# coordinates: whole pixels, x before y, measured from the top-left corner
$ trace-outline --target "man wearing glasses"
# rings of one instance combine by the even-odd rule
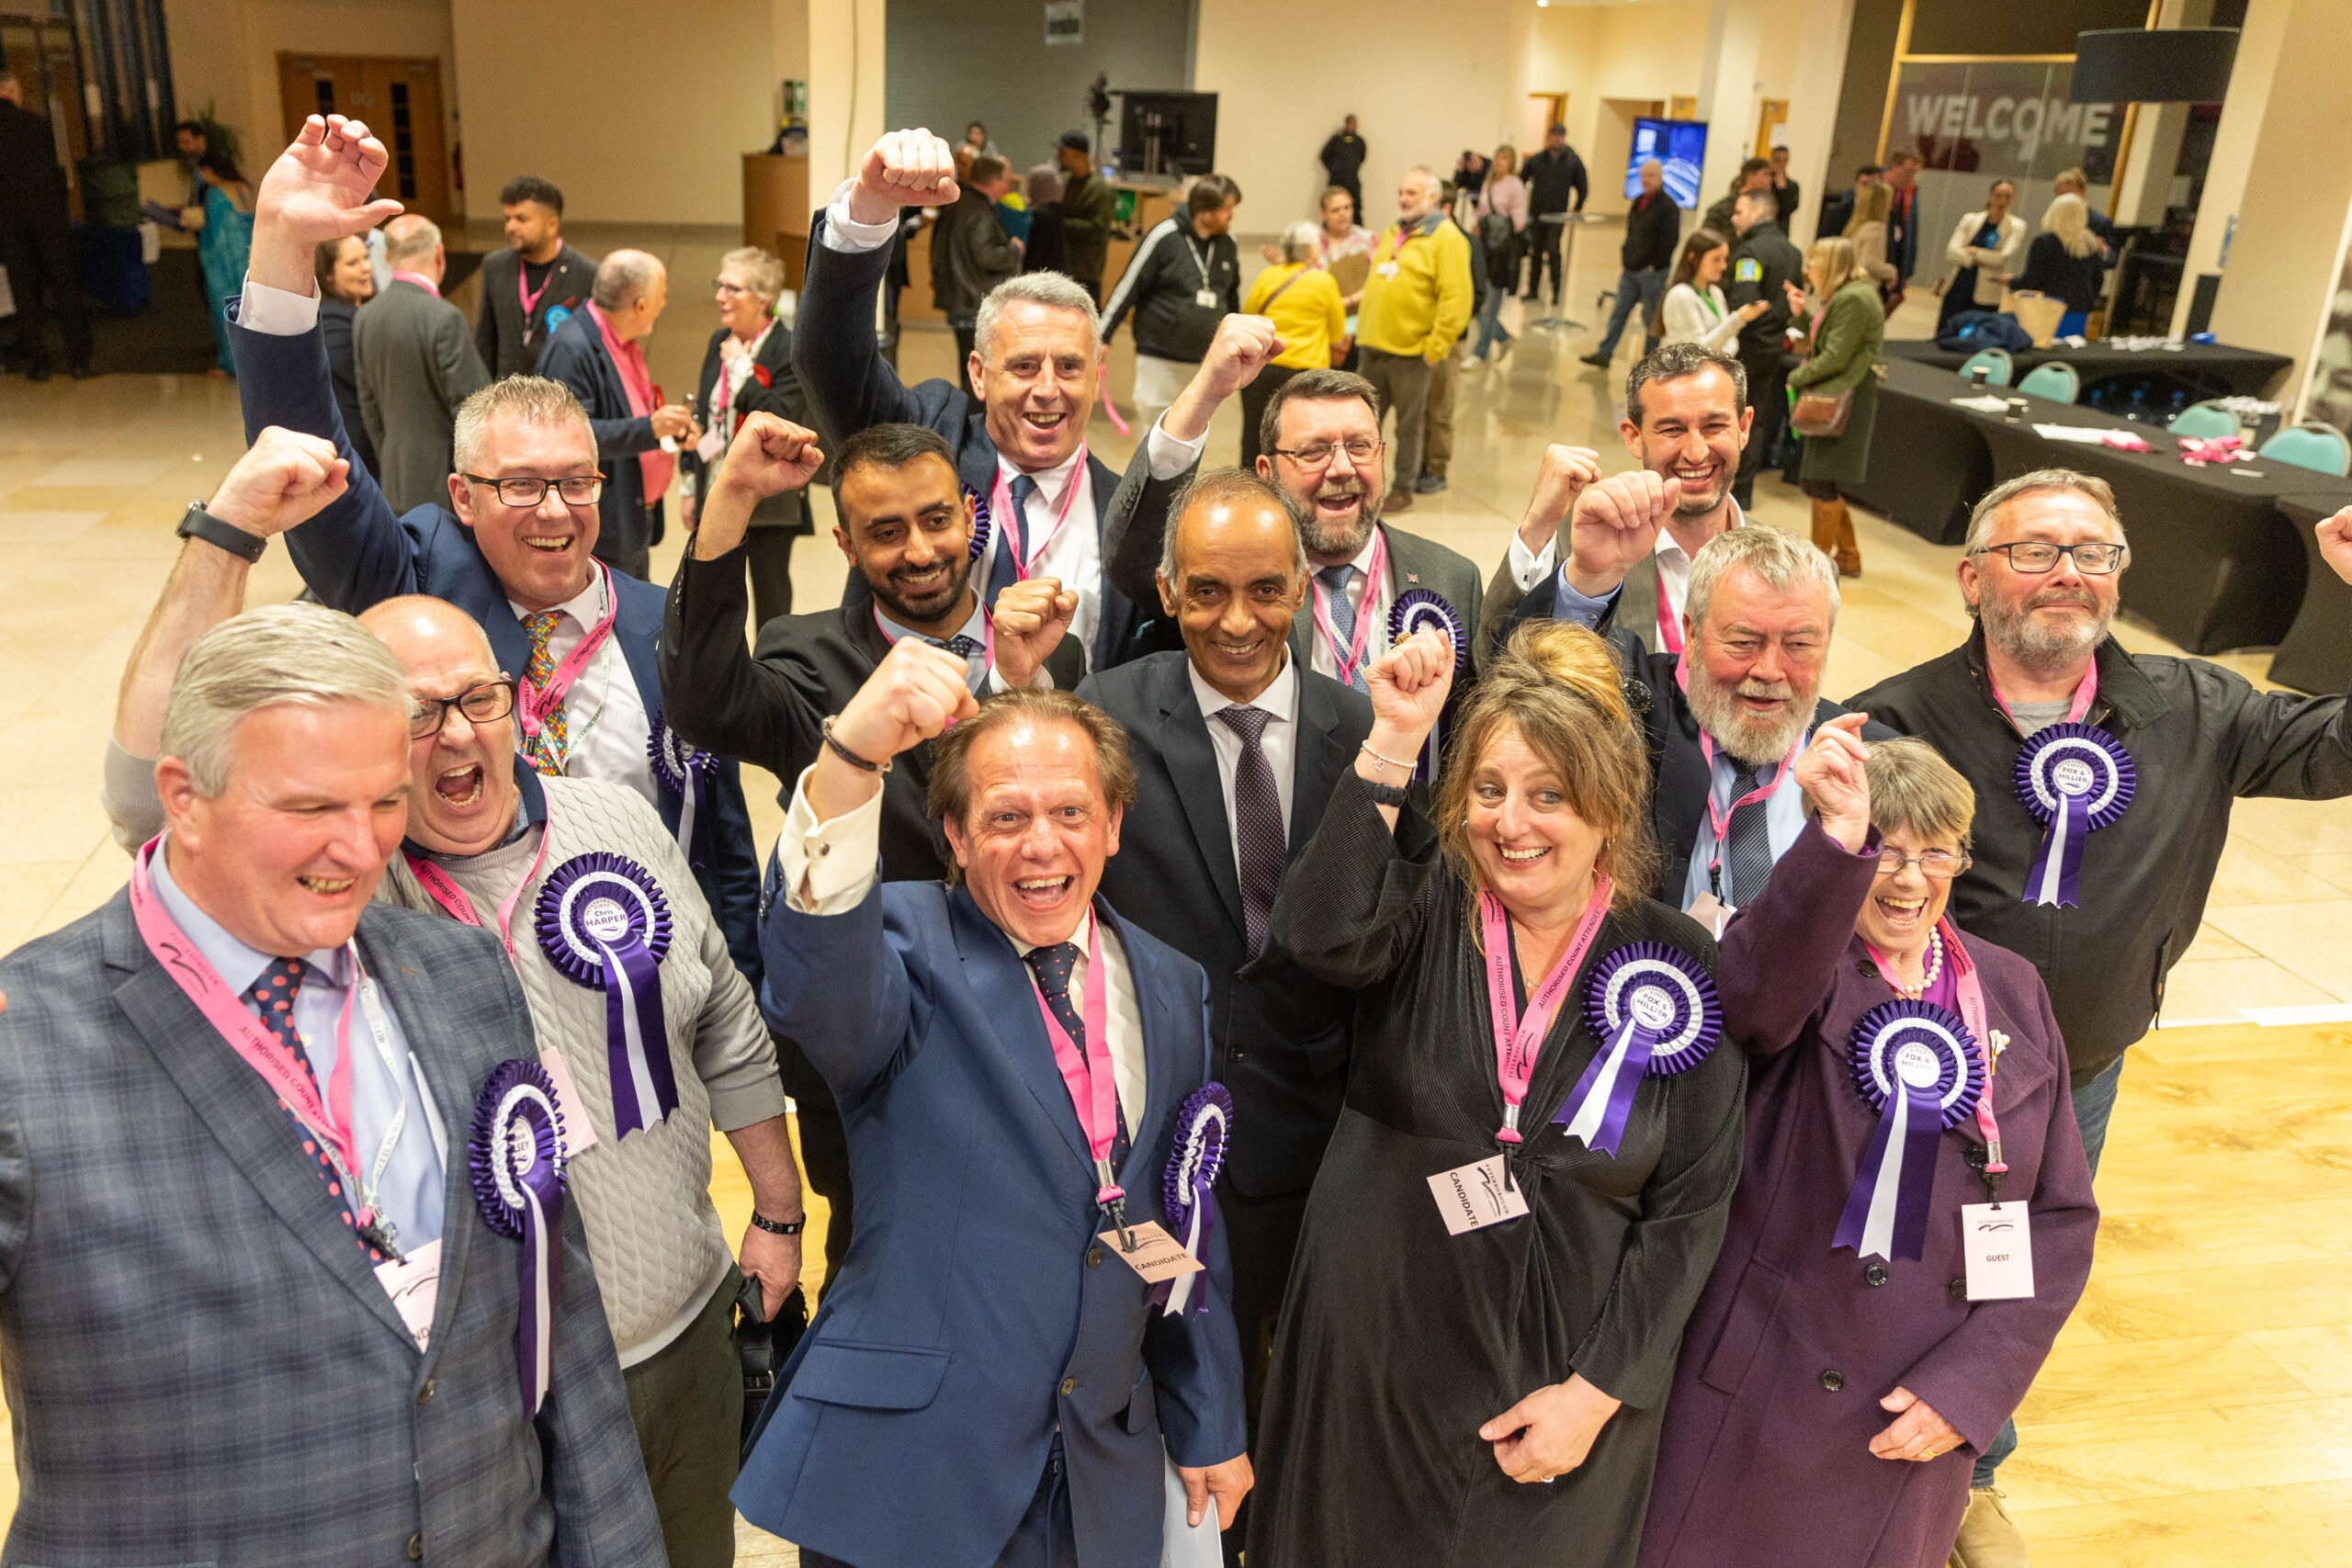
[[[501,668],[518,675],[525,694],[516,732],[522,754],[543,774],[601,780],[630,788],[657,808],[696,867],[696,880],[746,976],[757,987],[757,869],[737,765],[680,748],[664,722],[656,649],[664,609],[662,590],[596,560],[605,487],[615,481],[598,461],[599,438],[573,394],[555,380],[515,376],[480,391],[458,409],[447,505],[422,505],[400,516],[356,461],[344,491],[287,536],[288,548],[308,584],[326,604],[355,614],[392,596],[423,592],[456,604],[481,624]],[[240,393],[249,437],[269,424],[323,439],[350,458],[316,327],[318,300],[310,258],[316,243],[363,230],[395,204],[368,199],[388,156],[360,122],[314,117],[261,181],[246,287],[230,333],[241,362]]]
[[[2098,478],[2053,468],[1999,484],[1974,507],[1957,580],[1976,629],[1962,646],[1850,698],[1849,705],[1934,745],[1972,784],[1977,799],[1973,864],[1954,881],[1950,911],[1962,930],[2025,956],[2041,972],[2070,1058],[2074,1109],[2095,1177],[2128,1047],[2143,1036],[2161,1007],[2167,971],[2196,938],[2237,796],[2320,800],[2352,795],[2352,750],[2344,697],[2257,691],[2237,674],[2202,660],[2129,653],[2109,635],[2130,552],[2110,487]],[[1969,1562],[2024,1561],[2024,1545],[1992,1489],[1995,1469],[2016,1445],[2012,1426],[1979,1458],[1959,1554]],[[2352,507],[2317,525],[2322,553],[2337,574],[2352,581]],[[2091,809],[2107,792],[2104,755],[2129,758],[2131,791],[2119,814]],[[2066,739],[2077,750],[2041,770],[2048,797],[2019,787],[2019,765]],[[2079,830],[2062,834],[2055,807],[2062,795]]]
[[[1364,378],[1334,369],[1309,369],[1294,376],[1273,394],[1263,412],[1256,472],[1289,495],[1303,517],[1301,536],[1311,567],[1307,595],[1293,620],[1288,646],[1303,667],[1364,692],[1366,671],[1390,647],[1390,613],[1399,595],[1418,589],[1442,599],[1466,632],[1475,632],[1481,614],[1483,585],[1476,564],[1453,550],[1380,520],[1386,491],[1378,394]],[[1159,422],[1161,433],[1179,444],[1203,440],[1218,403],[1238,392],[1281,345],[1263,317],[1228,317],[1217,345],[1259,330],[1269,342],[1238,357],[1234,374],[1212,375],[1220,356],[1216,352]],[[1107,577],[1122,594],[1150,604],[1163,541],[1158,528],[1140,537],[1120,514],[1106,539]],[[1457,679],[1452,703],[1462,701],[1471,682]]]

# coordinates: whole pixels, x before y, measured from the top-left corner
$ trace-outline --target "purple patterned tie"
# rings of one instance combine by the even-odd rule
[[[300,1066],[316,1089],[316,1073],[293,1021],[293,1010],[307,967],[301,959],[274,958],[243,997],[266,1030]],[[304,1151],[313,1157],[330,1195],[337,1202],[345,1224],[351,1228],[372,1264],[384,1262],[383,1253],[358,1233],[354,1210],[355,1196],[346,1192],[324,1149],[281,1100],[279,1103],[301,1139]]]
[[[1249,951],[1253,957],[1262,950],[1284,863],[1287,840],[1273,771],[1261,746],[1264,728],[1272,715],[1251,706],[1235,705],[1219,710],[1215,716],[1239,736],[1242,745],[1234,786],[1234,826]]]

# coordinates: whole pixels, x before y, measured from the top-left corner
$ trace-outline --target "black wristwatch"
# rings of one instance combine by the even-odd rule
[[[176,529],[177,536],[200,538],[242,558],[250,564],[258,562],[266,551],[268,540],[219,519],[207,512],[201,501],[190,502]]]
[[[1408,793],[1405,786],[1364,781],[1364,787],[1375,805],[1397,808],[1403,808],[1408,802]]]
[[[754,1211],[751,1216],[751,1223],[756,1228],[766,1233],[780,1235],[797,1235],[803,1232],[807,1222],[805,1218],[788,1223],[781,1223],[768,1219]]]

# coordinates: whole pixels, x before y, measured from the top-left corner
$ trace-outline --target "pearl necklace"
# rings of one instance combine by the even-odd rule
[[[1936,982],[1942,965],[1943,952],[1939,932],[1932,930],[1919,984],[1915,987],[1903,984],[1898,972],[1890,973],[1889,981],[1900,994],[1908,999],[1918,1000]],[[1894,967],[1891,962],[1888,968],[1893,972]]]

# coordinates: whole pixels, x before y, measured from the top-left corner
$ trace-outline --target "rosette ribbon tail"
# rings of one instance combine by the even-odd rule
[[[678,1107],[679,1097],[669,1051],[658,964],[654,956],[632,933],[617,944],[599,942],[605,964],[608,1058],[613,1088],[616,1138],[655,1124]]]
[[[700,852],[696,842],[695,830],[698,816],[707,813],[708,784],[703,768],[690,764],[686,770],[685,786],[681,793],[681,808],[676,839],[691,867],[698,870],[706,868],[708,857]]]
[[[2044,839],[2030,871],[2026,901],[2041,906],[2077,907],[2083,853],[2089,828],[2088,817],[2069,795],[2060,793]]]
[[[1197,1314],[1206,1309],[1206,1292],[1204,1273],[1187,1273],[1163,1284],[1155,1292],[1154,1300],[1165,1302],[1165,1315]],[[1213,1194],[1207,1182],[1196,1181],[1193,1190],[1193,1199],[1182,1239],[1186,1252],[1199,1258],[1199,1246],[1214,1224]]]
[[[1629,1015],[1587,1067],[1555,1120],[1568,1135],[1579,1138],[1593,1151],[1616,1156],[1635,1096],[1659,1039],[1657,1033]]]
[[[551,1386],[552,1336],[561,1288],[561,1237],[563,1194],[558,1171],[551,1161],[537,1160],[517,1181],[524,1194],[523,1230],[518,1258],[519,1314],[517,1348],[521,1393],[526,1410],[536,1416]]]
[[[516,1348],[519,1393],[526,1412],[537,1415],[551,1386],[552,1336],[560,1302],[566,1150],[553,1086],[537,1061],[517,1058],[494,1068],[479,1095],[467,1145],[468,1168],[481,1221],[492,1233],[519,1242]]]
[[[1937,1149],[1943,1125],[1936,1091],[1898,1084],[1898,1092],[1889,1094],[1852,1186],[1833,1244],[1853,1249],[1860,1256],[1917,1260],[1923,1256],[1927,1216],[1932,1197]]]

